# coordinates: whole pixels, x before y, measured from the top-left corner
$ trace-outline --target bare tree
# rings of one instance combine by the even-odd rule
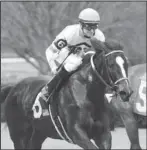
[[[50,70],[47,63],[45,55],[45,51],[47,47],[51,44],[55,37],[65,26],[70,24],[77,23],[78,19],[78,15],[81,10],[87,7],[93,8],[99,11],[101,17],[101,21],[100,28],[104,31],[106,38],[114,38],[120,40],[124,44],[126,53],[132,61],[132,64],[140,63],[144,63],[146,61],[145,54],[146,49],[145,34],[146,24],[145,15],[145,3],[143,2],[138,3],[134,2],[114,2],[116,3],[108,2],[1,2],[2,9],[1,14],[1,35],[2,51],[7,48],[7,49],[11,49],[19,55],[19,56],[24,58],[36,68],[38,69],[41,74],[47,74]],[[30,61],[29,57],[33,57],[36,61],[36,63]]]

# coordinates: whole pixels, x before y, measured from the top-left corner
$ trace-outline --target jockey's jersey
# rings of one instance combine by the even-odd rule
[[[81,48],[86,52],[91,48],[91,45],[90,38],[87,38],[83,35],[82,30],[80,26],[80,24],[73,24],[75,25],[70,25],[65,27],[56,37],[52,44],[53,47],[59,50],[60,50],[65,47],[69,45],[73,46],[71,45],[77,46]],[[97,30],[96,28],[94,37],[103,42],[105,41],[105,37],[102,31],[98,29]]]

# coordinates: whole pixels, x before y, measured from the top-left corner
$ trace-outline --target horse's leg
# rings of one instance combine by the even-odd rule
[[[112,103],[112,106],[116,109],[120,116],[125,126],[127,134],[128,134],[129,139],[131,143],[131,149],[141,149],[139,142],[138,128],[137,123],[134,117],[132,107],[130,103],[128,102],[124,102],[120,101],[117,99],[118,100],[113,99],[111,103]]]
[[[28,146],[32,131],[33,130],[27,129],[29,130],[25,130],[25,132],[22,130],[17,131],[13,132],[15,131],[10,131],[10,136],[14,144],[14,148],[17,149],[27,149],[27,145]]]
[[[16,103],[16,99],[11,97],[11,101],[7,101],[5,109],[6,120],[8,127],[10,135],[11,140],[13,141],[14,147],[16,149],[25,149],[28,143],[28,141],[31,135],[31,129],[29,123],[26,119],[20,112],[20,111],[17,106]]]
[[[68,132],[70,133],[71,137],[72,140],[74,144],[76,144],[84,149],[98,149],[91,141],[86,132],[83,128],[80,122],[81,122],[82,119],[80,119],[79,121],[79,115],[82,118],[81,114],[82,115],[84,115],[84,119],[87,118],[84,114],[85,114],[85,113],[77,111],[77,106],[70,106],[69,108],[67,120],[67,124]]]
[[[112,138],[111,133],[110,131],[108,131],[104,132],[102,135],[98,135],[101,137],[95,136],[93,139],[94,141],[97,146],[101,149],[111,149],[112,142]]]
[[[101,131],[101,133],[98,132],[97,135],[96,133],[93,139],[96,145],[98,145],[100,149],[111,149],[112,142],[112,138],[110,130],[110,124],[109,117],[107,112],[103,112],[102,116],[102,120],[101,120],[103,124],[103,126],[101,129],[98,124],[97,126],[97,122],[95,125],[97,129],[95,129]]]
[[[76,125],[71,125],[74,127],[70,129],[69,132],[73,134],[71,135],[72,137],[73,143],[79,145],[81,148],[86,149],[98,149],[90,140],[88,136],[87,137],[87,133],[79,126],[81,125],[75,124]]]
[[[27,149],[29,148],[29,144],[33,131],[33,129],[31,125],[30,127],[25,130],[24,144],[26,150]]]
[[[48,136],[46,136],[42,134],[38,131],[34,129],[32,135],[32,136],[30,140],[29,147],[27,148],[32,149],[41,149],[42,145],[42,144],[47,137]]]

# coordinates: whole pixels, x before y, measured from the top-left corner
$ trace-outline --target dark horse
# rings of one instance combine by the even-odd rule
[[[75,72],[65,81],[56,95],[53,102],[56,101],[58,104],[58,112],[61,119],[68,135],[73,143],[76,144],[85,149],[111,149],[111,141],[110,122],[109,115],[108,102],[105,98],[105,94],[107,86],[113,91],[114,95],[111,103],[121,116],[125,125],[131,144],[131,149],[141,149],[139,144],[138,133],[138,129],[130,106],[127,100],[130,94],[130,88],[128,83],[127,74],[127,61],[121,46],[117,43],[113,42],[108,42],[102,43],[94,38],[91,41],[95,49],[96,53],[90,56],[89,63],[84,64],[81,69]],[[33,119],[32,108],[33,104],[37,95],[44,85],[48,82],[48,78],[42,77],[30,77],[21,81],[12,87],[5,101],[6,106],[5,111],[6,119],[10,134],[10,136],[14,144],[15,149],[41,149],[42,144],[47,137],[49,137],[57,139],[61,139],[54,127],[49,116],[43,119]],[[92,138],[95,143],[94,145],[91,141]]]

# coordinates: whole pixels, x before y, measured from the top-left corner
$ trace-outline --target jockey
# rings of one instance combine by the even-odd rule
[[[47,98],[48,100],[49,93],[52,93],[53,89],[55,89],[59,82],[66,78],[70,73],[74,71],[82,64],[82,60],[86,52],[90,51],[91,45],[90,38],[94,36],[94,37],[103,42],[105,42],[105,37],[103,33],[98,27],[100,22],[100,18],[99,13],[95,10],[91,8],[87,8],[83,10],[82,10],[79,15],[79,23],[77,24],[67,26],[57,35],[55,39],[49,47],[47,48],[46,53],[47,60],[51,69],[51,71],[54,75],[53,79],[47,84],[44,92],[42,92],[43,97]],[[62,67],[58,70],[57,69],[62,63]],[[74,46],[73,50],[72,46]]]

